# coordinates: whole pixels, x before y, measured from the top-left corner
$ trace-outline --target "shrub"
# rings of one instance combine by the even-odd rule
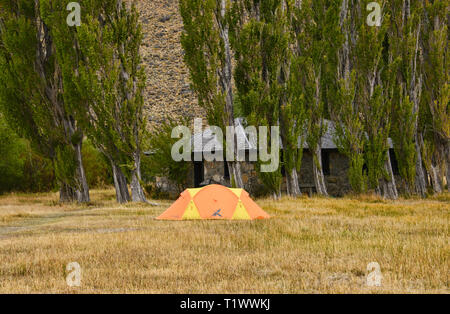
[[[83,158],[83,162],[89,187],[92,188],[102,188],[108,185],[113,185],[112,171],[109,164],[106,160],[103,154],[98,151],[89,140],[85,140],[83,144],[82,152]]]
[[[21,156],[21,152],[25,150],[25,143],[13,132],[9,128],[0,115],[0,156],[1,154],[0,163],[0,193],[8,192],[16,189],[23,183],[23,172],[24,160]]]
[[[27,150],[23,152],[26,156],[23,170],[24,178],[22,186],[17,189],[24,192],[47,192],[52,190],[56,188],[56,183],[54,170],[53,166],[52,161],[39,155],[32,150],[27,142]]]
[[[158,132],[154,132],[150,135],[148,140],[150,151],[150,155],[142,159],[142,168],[143,178],[153,182],[155,177],[165,177],[172,183],[177,186],[180,191],[184,190],[187,186],[188,173],[190,169],[189,163],[184,161],[178,162],[174,161],[171,154],[172,146],[180,139],[173,139],[171,135],[173,128],[180,125],[173,120],[168,119],[158,128]]]
[[[145,191],[149,197],[150,198],[156,200],[164,200],[173,199],[173,197],[171,197],[170,193],[164,191],[163,192],[161,188],[156,186],[154,183],[149,183],[151,184],[146,184],[144,187]]]
[[[55,186],[55,177],[52,162],[36,153],[32,149],[28,141],[21,138],[11,130],[0,114],[0,155],[2,156],[0,159],[0,194],[13,191],[34,192],[46,192],[52,190]]]

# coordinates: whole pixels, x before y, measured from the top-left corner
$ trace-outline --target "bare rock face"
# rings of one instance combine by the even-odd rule
[[[179,0],[137,0],[136,4],[140,14],[144,37],[141,52],[147,75],[146,90],[144,95],[146,111],[150,121],[150,126],[157,126],[166,117],[205,117],[203,111],[199,106],[196,98],[190,87],[189,72],[183,61],[183,51],[180,41],[183,28],[182,19],[179,12]]]

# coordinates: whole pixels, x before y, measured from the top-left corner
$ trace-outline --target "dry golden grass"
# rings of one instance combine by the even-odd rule
[[[153,220],[172,203],[163,201],[160,207],[141,205],[116,205],[113,190],[92,191],[93,203],[88,206],[58,205],[56,194],[22,195],[8,195],[0,197],[0,292],[7,293],[278,293],[449,293],[449,236],[450,194],[427,200],[404,200],[389,202],[370,197],[338,199],[306,198],[276,202],[267,199],[257,201],[273,218],[264,221],[246,222],[212,221],[165,222]],[[374,261],[380,263],[383,276],[383,287],[371,288],[366,286],[367,264]],[[64,267],[71,262],[78,262],[82,268],[82,287],[68,288],[65,279],[67,273]]]

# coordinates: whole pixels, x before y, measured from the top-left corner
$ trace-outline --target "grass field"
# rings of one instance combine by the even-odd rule
[[[297,200],[284,199],[278,203],[268,199],[256,201],[273,217],[269,220],[249,222],[207,221],[163,222],[153,219],[170,205],[171,201],[162,201],[159,207],[143,205],[116,205],[113,190],[91,192],[93,203],[88,206],[58,205],[56,193],[33,195],[6,195],[0,197],[0,293],[259,293],[450,293],[449,272],[449,242],[450,194],[427,200],[404,200],[389,202],[370,197],[338,199],[304,198]],[[373,288],[366,286],[367,266],[371,262],[379,262],[383,277],[382,286]],[[66,283],[66,264],[77,261],[82,269],[81,287],[68,287]]]

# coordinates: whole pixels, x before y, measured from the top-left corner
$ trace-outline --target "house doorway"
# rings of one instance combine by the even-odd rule
[[[204,180],[204,166],[203,161],[199,161],[201,162],[194,162],[194,182],[195,188],[199,188]]]

